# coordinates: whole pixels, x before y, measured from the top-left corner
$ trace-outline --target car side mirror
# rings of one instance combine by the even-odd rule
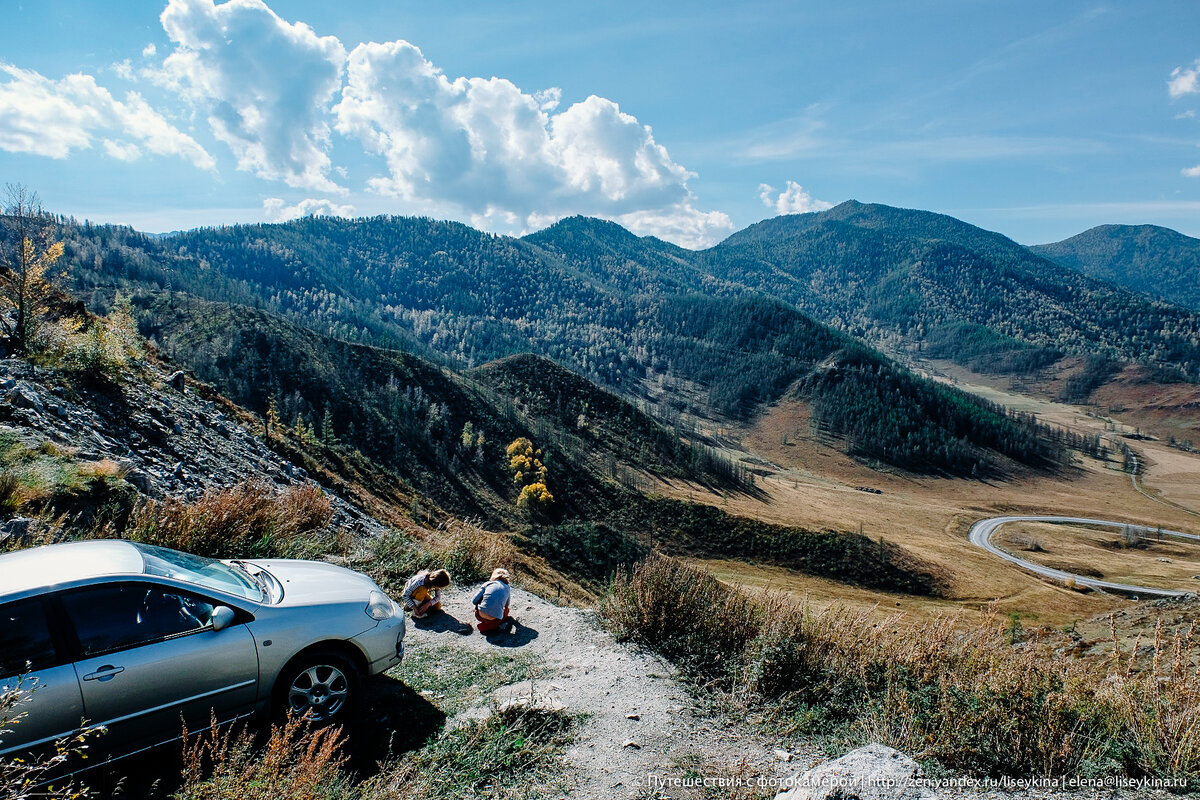
[[[235,620],[235,611],[227,606],[219,605],[213,608],[210,620],[213,631],[220,631],[230,626]]]

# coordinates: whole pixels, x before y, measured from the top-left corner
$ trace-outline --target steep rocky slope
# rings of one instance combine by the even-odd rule
[[[107,495],[133,492],[153,499],[169,495],[191,501],[210,490],[225,489],[248,480],[265,481],[278,490],[314,481],[307,471],[268,447],[246,413],[212,391],[187,379],[184,374],[149,364],[138,374],[126,372],[119,383],[77,380],[57,370],[39,367],[19,359],[0,360],[0,436],[8,447],[53,454],[60,465],[72,465],[77,473],[90,476],[80,490],[93,496],[71,504],[85,513]],[[335,510],[331,525],[373,535],[384,527],[355,503],[324,486]],[[26,518],[4,522],[7,531],[25,531],[30,524]]]

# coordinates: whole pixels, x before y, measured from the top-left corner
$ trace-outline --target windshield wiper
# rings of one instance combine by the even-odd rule
[[[248,563],[240,560],[234,559],[229,562],[236,566],[248,576],[260,590],[266,598],[270,598],[271,594],[266,580],[259,573],[250,571]]]

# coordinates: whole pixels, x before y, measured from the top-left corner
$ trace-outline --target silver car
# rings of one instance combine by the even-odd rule
[[[82,722],[108,730],[90,744],[91,760],[127,756],[180,737],[184,723],[191,732],[252,715],[292,711],[324,722],[340,718],[354,701],[362,677],[382,672],[402,661],[405,629],[403,612],[368,576],[325,563],[293,560],[219,561],[160,547],[111,539],[44,546],[0,555],[0,693],[19,687],[28,697],[17,709],[25,717],[0,733],[0,760],[50,750],[56,740],[80,730]]]

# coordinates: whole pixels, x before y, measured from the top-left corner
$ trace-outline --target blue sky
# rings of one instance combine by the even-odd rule
[[[708,244],[767,215],[819,209],[850,198],[949,213],[1029,244],[1057,240],[1102,223],[1155,223],[1200,237],[1200,7],[1190,2],[1095,3],[974,0],[879,2],[599,3],[252,0],[136,0],[104,4],[79,0],[12,0],[0,36],[0,180],[34,187],[51,210],[152,231],[287,218],[305,213],[416,214],[458,219],[495,232],[528,232],[573,212],[596,215],[690,246]]]

